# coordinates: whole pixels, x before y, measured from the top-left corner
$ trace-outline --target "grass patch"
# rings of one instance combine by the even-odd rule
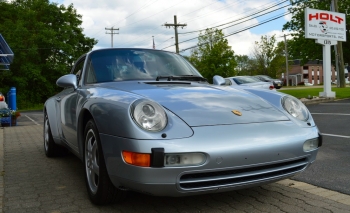
[[[323,88],[318,88],[302,87],[304,88],[297,89],[293,89],[287,90],[289,89],[283,90],[279,90],[279,92],[285,93],[293,96],[300,99],[301,98],[306,98],[309,96],[307,95],[314,96],[319,96],[319,92],[323,92]],[[341,88],[333,87],[332,86],[331,90],[336,93],[336,99],[339,99],[350,98],[350,87]]]
[[[40,111],[38,110],[42,111],[44,107],[44,106],[43,102],[42,104],[33,104],[29,106],[26,106],[18,110],[18,111],[22,112],[23,111]]]

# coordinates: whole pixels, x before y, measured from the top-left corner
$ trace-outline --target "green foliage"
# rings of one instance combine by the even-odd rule
[[[8,2],[0,2],[0,9],[1,13],[0,20],[0,31],[13,51],[15,56],[9,72],[2,72],[0,79],[2,92],[6,92],[11,87],[17,87],[17,99],[19,108],[25,107],[37,103],[42,103],[49,97],[61,90],[55,84],[56,80],[61,76],[70,72],[70,67],[79,56],[88,51],[98,42],[94,39],[84,36],[83,29],[79,26],[82,24],[81,15],[78,15],[72,4],[66,7],[56,3],[52,3],[48,0],[16,0]]]
[[[253,51],[254,59],[256,70],[253,74],[258,74],[272,76],[270,77],[276,78],[280,73],[285,71],[285,67],[284,50],[282,47],[282,43],[276,46],[276,39],[275,35],[271,36],[261,36],[261,40],[260,41],[256,41],[254,47]]]
[[[249,68],[249,64],[250,60],[248,56],[246,55],[235,55],[235,59],[237,63],[237,69],[239,73],[244,72],[246,72]]]
[[[234,55],[234,52],[228,44],[227,39],[224,39],[224,35],[221,30],[215,29],[206,29],[204,33],[200,33],[198,41],[198,47],[192,51],[189,60],[199,71],[201,74],[211,82],[214,75],[219,75],[225,77],[235,76],[236,74],[235,68],[237,65]]]
[[[237,55],[236,54],[235,59],[237,63],[237,75],[243,76],[246,75],[255,75],[257,74],[256,69],[256,60],[246,55]]]

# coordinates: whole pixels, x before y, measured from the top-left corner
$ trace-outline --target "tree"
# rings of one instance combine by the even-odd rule
[[[281,68],[284,63],[282,59],[283,57],[283,51],[281,51],[281,49],[276,46],[276,40],[275,35],[271,36],[261,36],[261,40],[260,41],[256,41],[254,46],[253,49],[253,56],[255,61],[256,67],[256,73],[255,74],[267,75],[276,78],[277,75],[281,72],[282,72]]]
[[[325,10],[329,11],[330,7],[331,0],[316,1],[302,0],[294,1],[296,0],[290,2],[294,5],[288,10],[293,14],[292,19],[283,26],[283,30],[289,30],[293,32],[292,34],[293,38],[289,44],[288,42],[288,48],[290,53],[289,57],[292,59],[302,59],[302,62],[305,63],[310,60],[321,59],[323,58],[322,53],[322,46],[318,44],[317,45],[313,39],[306,39],[304,35],[305,35],[305,24],[304,9],[307,7],[321,10]],[[347,42],[343,42],[343,54],[345,63],[350,63],[350,50],[349,33],[347,33]],[[350,0],[342,0],[338,2],[338,8],[340,13],[347,13],[350,9]],[[346,15],[346,29],[349,29],[349,25],[350,17]],[[334,61],[334,52],[332,47],[332,61]]]
[[[9,2],[0,2],[0,9],[1,13],[0,20],[0,31],[5,38],[15,55],[14,60],[10,67],[10,72],[2,79],[1,84],[2,89],[5,90],[12,86],[17,88],[19,106],[24,107],[26,103],[41,103],[61,89],[55,85],[57,78],[69,72],[73,63],[79,56],[88,51],[98,42],[94,39],[84,36],[83,29],[79,26],[82,24],[81,15],[78,15],[72,4],[66,7],[58,4],[49,2],[49,0],[16,0]]]
[[[206,29],[203,33],[201,32],[199,36],[198,43],[198,47],[192,51],[189,60],[199,71],[201,74],[211,82],[214,75],[219,75],[223,77],[228,77],[236,75],[235,68],[237,64],[234,56],[234,52],[228,44],[228,42],[221,30],[210,28],[212,29]]]
[[[271,71],[270,73],[271,77],[275,78],[279,78],[281,75],[281,74],[286,72],[286,54],[285,45],[284,41],[280,41],[282,42],[278,42],[276,47],[274,51],[275,52],[275,56],[271,62]],[[287,45],[289,45],[289,40],[287,40]]]
[[[249,57],[246,55],[235,55],[235,59],[237,63],[237,68],[239,73],[244,72],[248,69],[249,63]]]

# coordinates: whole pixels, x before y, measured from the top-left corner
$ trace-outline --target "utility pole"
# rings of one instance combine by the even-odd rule
[[[105,30],[109,30],[112,32],[108,33],[110,32],[106,32],[106,34],[111,34],[111,47],[113,47],[113,35],[116,34],[120,34],[114,31],[119,30],[119,27],[118,29],[114,29],[113,27],[110,28],[105,28]]]
[[[167,24],[167,23],[163,25],[165,26],[171,28],[169,27],[174,27],[175,31],[175,39],[176,53],[179,53],[178,36],[177,28],[179,27],[183,27],[182,28],[188,25],[186,24],[178,24],[177,22],[177,18],[175,14],[174,19],[174,24]]]
[[[339,58],[337,45],[334,45],[335,59],[335,71],[337,75],[337,87],[340,87],[339,69],[339,67],[338,58]],[[331,11],[335,12],[334,5],[334,1],[332,0],[330,8]]]
[[[343,42],[339,41],[337,43],[337,51],[339,67],[339,74],[338,72],[339,80],[339,87],[344,88],[345,86],[345,82],[344,65],[343,52],[342,43]],[[332,0],[332,8],[334,12],[339,12],[338,9],[338,0]],[[333,6],[334,4],[334,8]]]
[[[285,75],[286,82],[286,86],[289,86],[289,75],[288,60],[288,51],[287,44],[286,35],[284,34],[285,49],[286,65],[286,77]]]

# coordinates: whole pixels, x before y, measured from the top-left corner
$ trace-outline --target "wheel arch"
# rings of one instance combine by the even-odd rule
[[[78,122],[77,136],[78,141],[79,157],[83,162],[84,159],[84,133],[85,127],[87,123],[90,119],[93,119],[93,117],[90,111],[89,110],[84,108],[85,109],[82,109],[79,115]]]
[[[50,126],[51,133],[53,137],[54,142],[58,144],[62,145],[62,144],[60,140],[59,132],[57,126],[56,108],[55,104],[53,101],[49,100],[45,103],[43,111],[44,115],[44,117],[46,113],[47,114]],[[45,120],[45,116],[44,118]]]

